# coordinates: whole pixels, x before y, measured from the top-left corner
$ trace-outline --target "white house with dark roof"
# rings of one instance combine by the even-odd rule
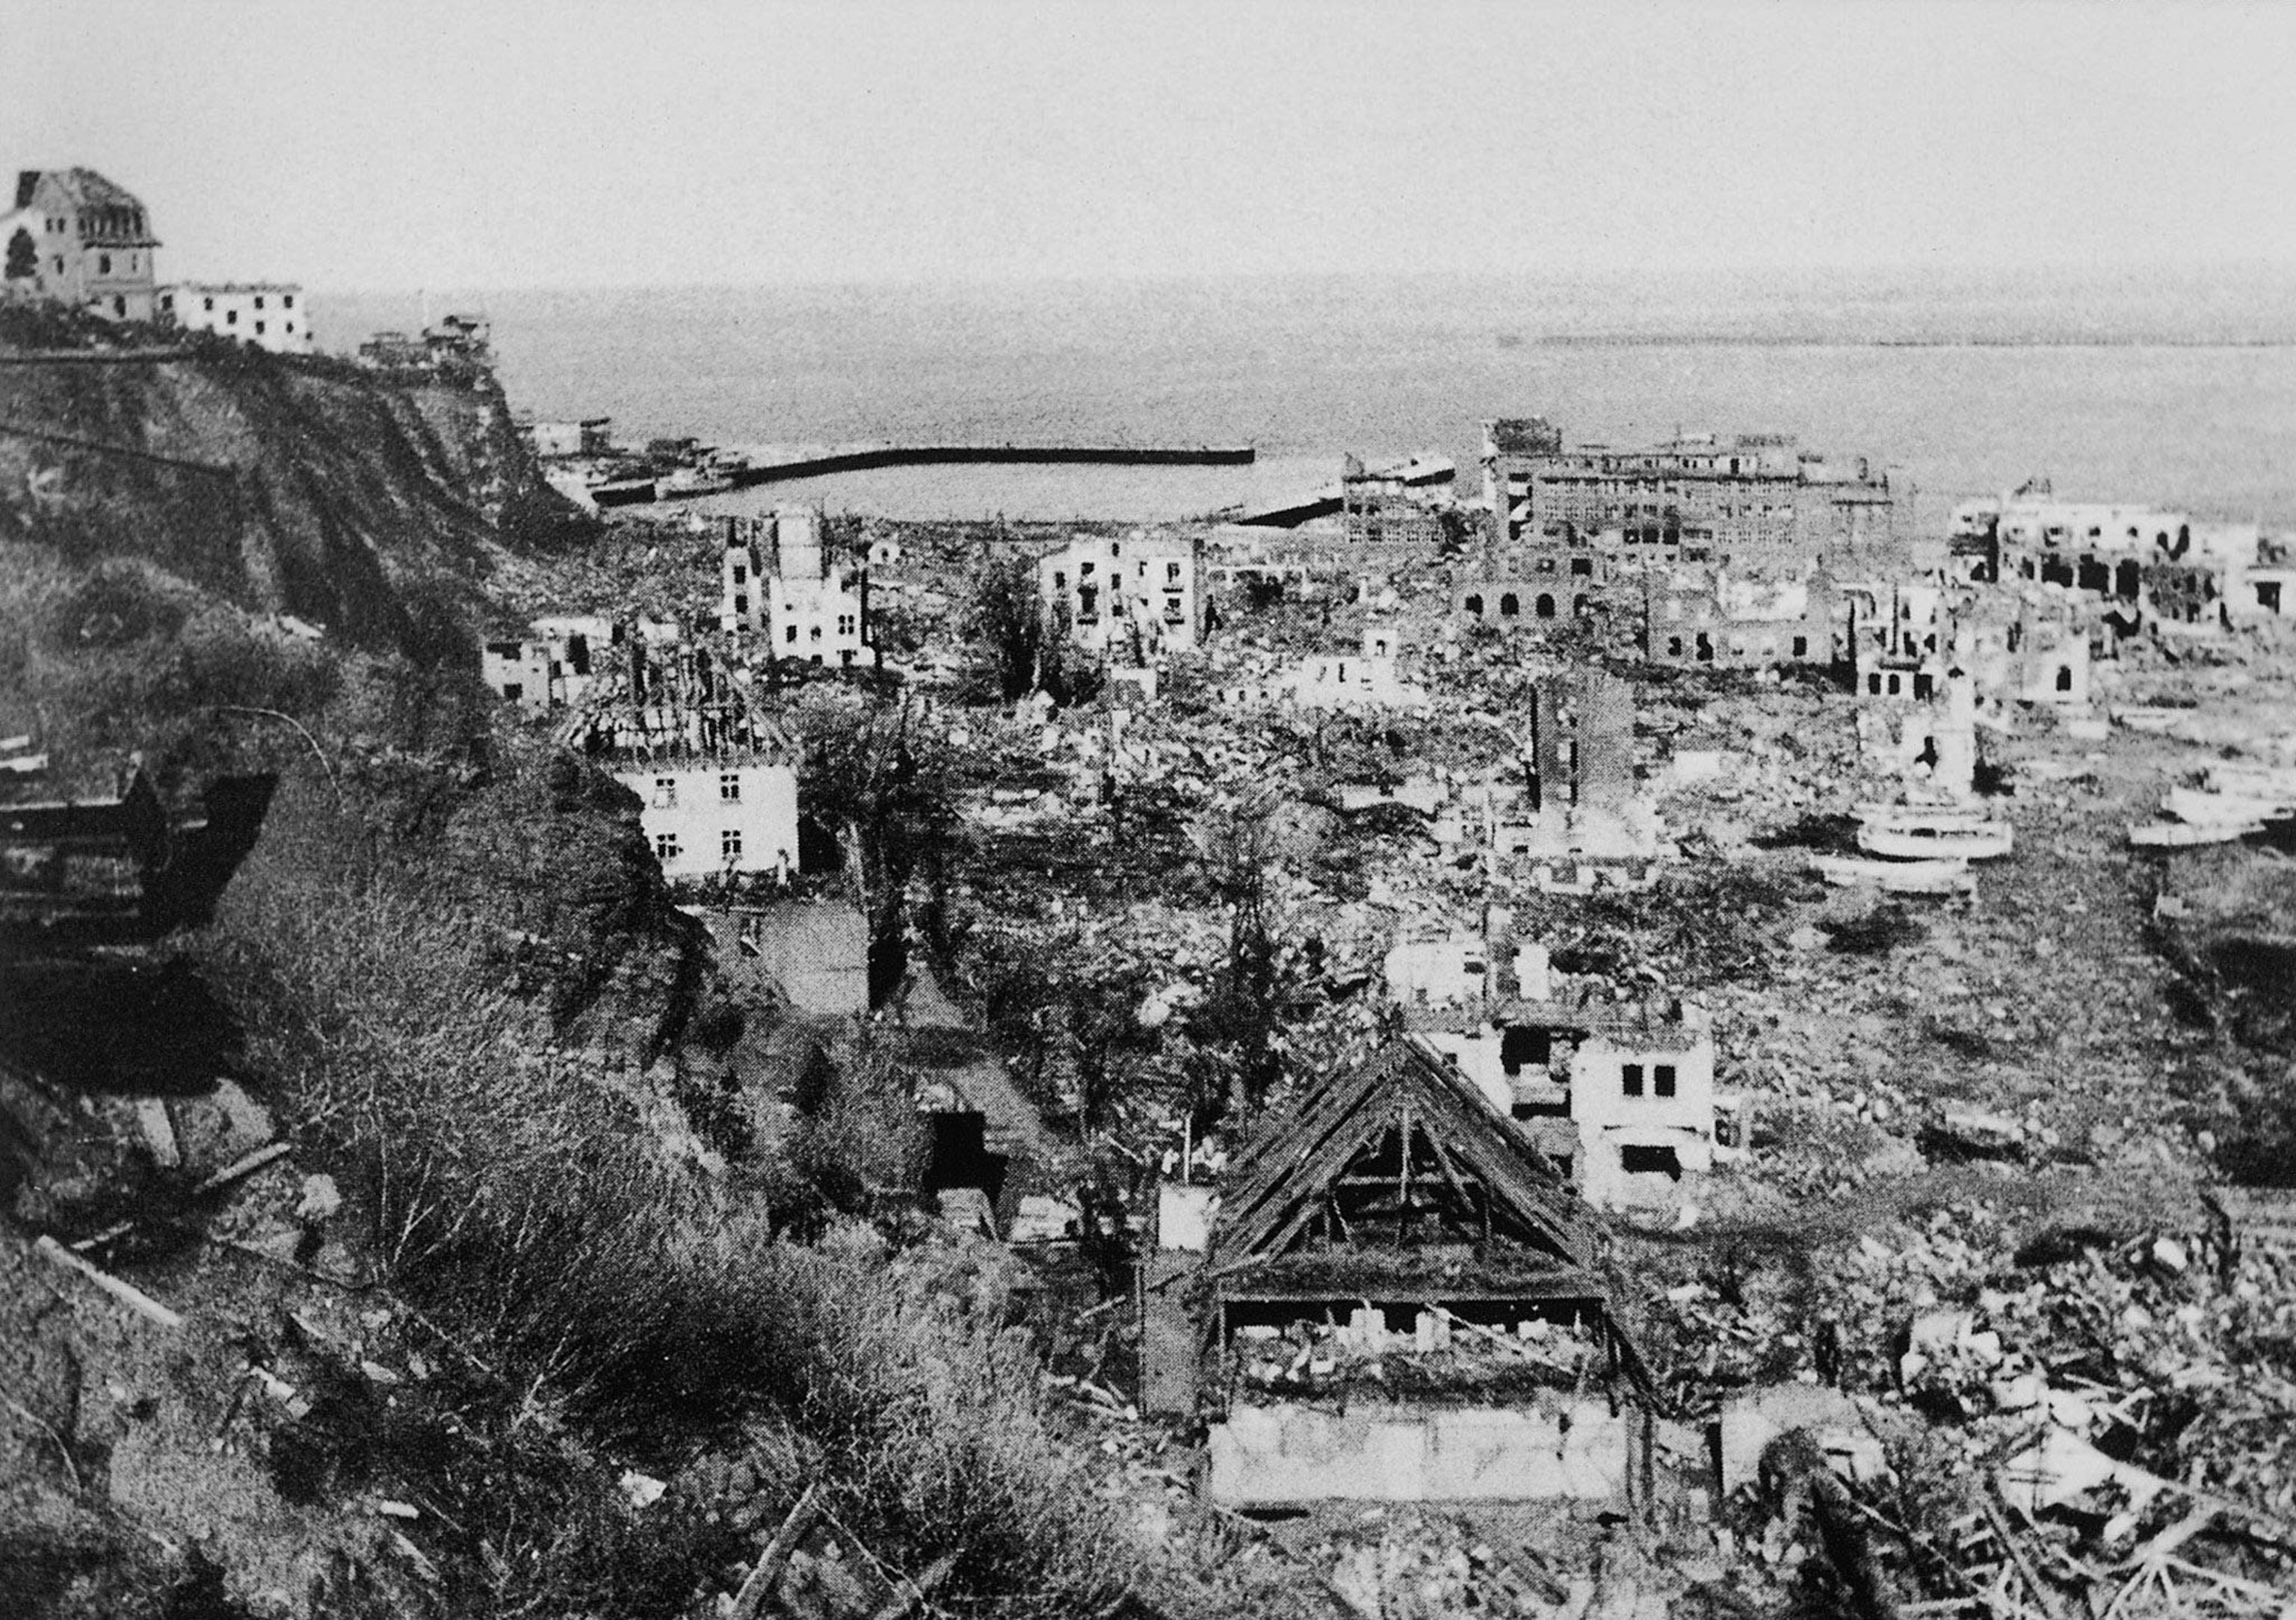
[[[29,269],[29,274],[7,278],[12,287],[29,281],[34,292],[111,318],[148,321],[155,316],[154,253],[160,245],[143,205],[135,197],[91,168],[19,171],[12,209],[0,217],[0,264]]]

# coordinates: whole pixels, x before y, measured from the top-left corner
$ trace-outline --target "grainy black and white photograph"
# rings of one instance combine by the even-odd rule
[[[52,1620],[2296,1620],[2296,6],[2274,4],[1056,0],[0,0],[0,1617]]]

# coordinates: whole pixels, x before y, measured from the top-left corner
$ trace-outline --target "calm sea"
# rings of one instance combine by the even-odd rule
[[[1161,519],[1303,491],[1330,482],[1345,451],[1378,460],[1428,450],[1456,458],[1472,489],[1481,418],[1543,413],[1575,438],[1628,442],[1684,431],[1792,433],[1805,446],[1904,467],[1920,490],[1923,518],[1941,520],[1951,501],[2046,474],[2065,497],[2161,501],[2223,516],[2296,523],[2296,271],[2253,270],[2202,276],[1958,275],[1318,278],[917,287],[889,285],[430,295],[432,312],[478,306],[492,318],[501,371],[514,404],[545,416],[611,415],[623,439],[689,434],[729,446],[923,439],[1255,444],[1260,460],[1244,469],[986,468],[890,470],[760,488],[715,503],[752,507],[798,497],[898,516]],[[347,348],[371,329],[418,323],[421,298],[322,295],[314,304],[323,346]]]

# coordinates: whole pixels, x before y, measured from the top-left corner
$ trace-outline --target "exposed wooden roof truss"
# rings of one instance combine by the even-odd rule
[[[1292,1111],[1247,1149],[1233,1172],[1214,1240],[1216,1265],[1280,1256],[1309,1243],[1390,1248],[1500,1241],[1542,1251],[1564,1266],[1588,1267],[1597,1259],[1598,1229],[1558,1169],[1429,1047],[1407,1038],[1385,1046],[1365,1061],[1311,1088]]]

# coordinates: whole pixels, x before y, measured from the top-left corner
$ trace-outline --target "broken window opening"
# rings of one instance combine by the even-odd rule
[[[1627,1175],[1663,1175],[1673,1181],[1679,1181],[1683,1172],[1676,1150],[1671,1146],[1622,1145],[1620,1150],[1620,1169]]]
[[[1552,1053],[1552,1038],[1548,1030],[1520,1026],[1508,1026],[1503,1030],[1500,1046],[1500,1057],[1505,1072],[1511,1076],[1518,1076],[1525,1067],[1544,1068],[1550,1066]]]

